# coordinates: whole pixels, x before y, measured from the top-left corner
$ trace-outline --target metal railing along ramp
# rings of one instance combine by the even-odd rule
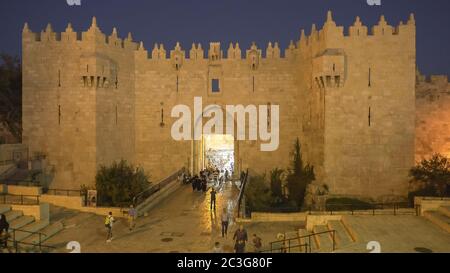
[[[140,193],[135,196],[132,201],[133,206],[135,207],[139,215],[149,210],[166,196],[163,196],[165,192],[168,196],[171,192],[170,189],[174,189],[173,185],[174,187],[179,181],[181,186],[181,182],[178,179],[181,174],[185,172],[185,168],[184,167],[179,170],[173,173],[167,177],[152,185]]]

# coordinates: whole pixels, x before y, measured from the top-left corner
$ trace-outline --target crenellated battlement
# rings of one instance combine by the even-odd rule
[[[446,75],[432,75],[428,76],[422,75],[418,75],[417,78],[417,84],[419,85],[423,84],[427,84],[443,86],[448,86],[449,84],[448,76]]]
[[[281,55],[281,50],[278,43],[269,42],[265,49],[261,50],[260,59],[287,59],[294,58],[297,50],[304,51],[315,45],[319,45],[328,42],[332,44],[341,42],[346,39],[370,39],[376,37],[383,38],[395,36],[410,35],[415,34],[415,19],[412,13],[405,25],[402,21],[398,25],[394,27],[389,24],[384,16],[382,15],[377,25],[371,27],[369,33],[369,27],[363,24],[359,16],[357,16],[353,25],[349,27],[346,33],[343,26],[338,26],[333,19],[331,11],[328,11],[325,23],[319,31],[314,23],[308,36],[302,28],[299,42],[292,41],[284,51],[284,56]],[[95,42],[111,47],[134,51],[140,51],[141,55],[149,59],[160,60],[172,59],[170,53],[177,50],[177,47],[182,48],[178,42],[173,50],[167,52],[163,44],[156,44],[149,54],[145,48],[143,42],[138,43],[134,42],[130,32],[125,39],[119,38],[117,29],[113,28],[112,32],[109,36],[103,33],[99,27],[94,16],[91,25],[87,31],[81,32],[74,31],[70,22],[63,33],[54,32],[51,24],[48,24],[46,28],[40,32],[32,32],[27,23],[25,23],[22,34],[24,43],[53,43],[58,42],[63,45],[66,43],[90,43]],[[225,57],[219,43],[211,43],[206,56],[201,44],[193,44],[188,54],[183,54],[183,59],[198,60],[207,59],[211,60],[211,56],[217,56],[217,60],[227,59],[236,60],[240,60],[243,58],[241,49],[238,43],[231,43],[226,51]],[[257,44],[253,44],[246,52],[252,51],[252,49]],[[255,58],[251,55],[245,54],[244,58]]]
[[[450,85],[449,80],[447,75],[423,75],[417,67],[416,69],[416,85],[420,87],[421,86],[433,86],[446,87],[450,87]]]
[[[347,32],[343,26],[338,26],[333,19],[331,11],[328,11],[326,20],[322,29],[318,30],[315,24],[313,24],[309,35],[306,35],[304,29],[301,30],[300,39],[298,44],[300,49],[307,49],[312,46],[319,43],[329,42],[333,40],[340,42],[352,39],[361,39],[386,38],[396,36],[401,36],[408,35],[413,38],[415,34],[415,19],[414,14],[411,14],[406,24],[401,21],[398,25],[394,27],[388,23],[384,15],[381,15],[378,24],[371,27],[369,33],[369,27],[363,24],[359,16],[356,17],[352,26],[349,27]]]
[[[108,36],[102,32],[102,30],[98,27],[96,18],[93,17],[91,25],[87,31],[82,32],[78,32],[74,30],[71,23],[68,24],[64,32],[55,32],[50,22],[45,29],[39,32],[33,32],[27,23],[25,23],[22,33],[22,39],[23,43],[59,43],[62,45],[69,43],[90,43],[95,42],[116,48],[128,49],[134,51],[139,49],[139,43],[134,42],[131,33],[124,39],[120,38],[116,28],[113,28],[112,33]]]

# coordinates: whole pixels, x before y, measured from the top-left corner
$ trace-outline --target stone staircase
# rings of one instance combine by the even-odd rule
[[[316,253],[327,253],[332,252],[338,249],[344,248],[354,243],[355,242],[347,228],[344,223],[340,220],[330,220],[324,225],[315,225],[311,233],[306,230],[303,230],[300,232],[304,235],[315,234],[311,237],[315,240],[311,240],[311,252]],[[334,239],[332,232],[334,229]]]
[[[293,253],[305,253],[309,252],[316,253],[327,253],[353,245],[355,241],[345,225],[341,220],[329,220],[326,225],[318,225],[314,226],[312,231],[308,231],[305,229],[300,229],[297,231],[286,232],[284,235],[286,242],[284,247],[291,248],[286,252]],[[283,248],[283,242],[273,243],[272,248],[276,250]],[[335,248],[333,251],[333,235],[332,230],[335,230],[334,236]],[[308,245],[306,250],[304,244]]]
[[[10,205],[0,205],[0,214],[4,214],[7,220],[10,225],[10,233],[11,237],[10,240],[13,240],[13,230],[16,230],[14,234],[15,240],[18,244],[20,252],[27,251],[34,248],[33,243],[35,245],[39,244],[39,240],[41,240],[41,244],[46,244],[44,242],[63,229],[63,225],[59,222],[53,223],[50,224],[49,220],[37,220],[32,216],[28,216],[24,215],[22,211],[16,210],[12,210]],[[5,249],[0,249],[0,253],[5,252],[9,251]],[[9,242],[9,246],[12,247],[12,242]],[[41,233],[41,237],[40,235],[35,233]]]
[[[342,221],[338,220],[330,220],[332,221],[328,221],[328,229],[331,230],[335,230],[335,237],[336,247],[338,248],[342,248],[352,244],[355,242],[355,239],[352,237],[347,228]]]
[[[450,206],[440,206],[438,210],[434,211],[427,211],[423,213],[424,217],[433,223],[449,233],[450,233]]]

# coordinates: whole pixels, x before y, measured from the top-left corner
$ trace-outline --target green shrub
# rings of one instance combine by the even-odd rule
[[[124,159],[119,162],[115,162],[110,166],[100,166],[96,176],[96,186],[98,197],[98,204],[104,206],[121,206],[126,203],[131,203],[134,196],[146,189],[147,189],[150,184],[149,179],[142,168],[135,168],[132,164],[128,164]]]
[[[414,192],[410,192],[410,198],[415,195],[430,196],[434,197],[437,196],[442,197],[449,196],[450,182],[450,160],[442,155],[438,154],[434,154],[429,160],[424,160],[410,170],[410,175],[412,178],[412,183],[416,182],[421,183],[421,187]]]
[[[282,176],[284,172],[284,170],[276,168],[272,170],[271,169],[270,176],[271,194],[273,198],[275,203],[280,203],[283,201],[284,197],[282,191]]]
[[[287,184],[289,192],[289,200],[294,203],[299,207],[303,205],[306,189],[306,188],[311,182],[315,180],[314,167],[308,164],[304,165],[303,159],[302,158],[301,145],[297,137],[292,154],[292,160],[288,175],[287,176]]]
[[[272,201],[272,194],[267,182],[266,181],[265,175],[257,175],[255,176],[250,176],[248,183],[245,190],[246,205],[250,211],[266,211],[270,209]]]

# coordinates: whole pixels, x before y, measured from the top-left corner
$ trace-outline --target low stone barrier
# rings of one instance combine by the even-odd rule
[[[14,210],[22,211],[24,215],[28,216],[32,216],[34,217],[36,221],[45,220],[49,220],[50,218],[50,213],[49,204],[47,203],[41,203],[38,205],[11,205],[11,209]]]
[[[446,206],[450,206],[450,198],[445,198],[425,197],[415,197],[414,200],[414,205],[418,214],[423,217],[424,212],[429,211],[436,211],[440,208],[438,207]]]
[[[41,187],[37,187],[31,186],[32,187],[24,186],[7,185],[3,187],[6,191],[5,193],[12,195],[22,195],[37,196],[42,194],[42,189]]]
[[[49,203],[53,205],[79,211],[81,212],[92,213],[99,215],[106,215],[110,212],[112,212],[114,217],[126,217],[128,208],[110,207],[90,207],[84,206],[84,196],[65,196],[44,194],[40,196],[40,201],[43,202]]]
[[[261,222],[281,222],[306,221],[307,214],[305,213],[274,213],[256,212],[252,212],[251,217],[252,218],[238,218],[237,217],[236,222],[240,223]]]
[[[306,218],[306,229],[309,231],[313,231],[314,226],[321,225],[327,225],[328,221],[336,220],[341,221],[342,219],[342,215],[307,215]]]
[[[41,203],[42,202],[46,202],[52,204],[56,206],[64,207],[65,208],[78,210],[83,207],[84,203],[84,197],[80,196],[66,196],[58,195],[42,194],[40,198]]]
[[[113,217],[118,218],[126,218],[128,214],[128,210],[127,208],[109,207],[80,207],[82,208],[78,209],[79,211],[89,213],[93,213],[93,214],[105,216],[109,214],[109,212],[112,212]]]

